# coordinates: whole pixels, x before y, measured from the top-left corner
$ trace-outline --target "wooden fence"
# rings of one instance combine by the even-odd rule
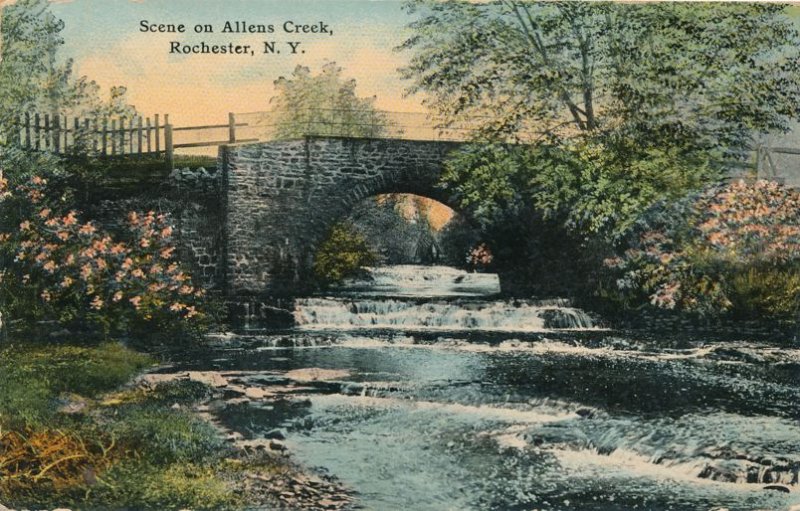
[[[164,157],[168,165],[172,166],[176,149],[206,147],[243,142],[253,142],[259,139],[238,140],[236,132],[237,127],[247,127],[248,123],[237,123],[234,113],[229,113],[227,124],[178,127],[173,126],[169,120],[169,115],[149,117],[136,116],[132,118],[81,118],[58,114],[27,113],[18,118],[19,136],[19,145],[29,150],[46,151],[64,155],[93,154],[103,158],[116,157]],[[186,143],[174,143],[176,133],[194,132],[227,129],[227,138],[223,140],[203,140]]]

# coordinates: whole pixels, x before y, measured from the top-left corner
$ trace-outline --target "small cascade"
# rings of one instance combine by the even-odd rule
[[[341,284],[338,290],[341,294],[364,296],[447,297],[452,296],[486,296],[500,293],[500,285],[498,275],[490,273],[470,273],[466,271],[445,266],[395,265],[372,268],[366,268],[364,276],[360,278],[347,280]]]
[[[295,318],[298,327],[305,329],[331,329],[335,330],[364,329],[392,329],[458,331],[471,330],[509,332],[545,332],[555,330],[574,330],[595,328],[593,321],[586,313],[576,308],[514,301],[470,301],[466,302],[436,301],[421,302],[401,299],[374,299],[366,298],[354,299],[338,298],[309,298],[296,301]]]

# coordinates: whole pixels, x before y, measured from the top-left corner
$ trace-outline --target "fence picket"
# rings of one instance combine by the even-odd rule
[[[52,135],[50,131],[50,119],[49,114],[44,114],[44,127],[45,143],[45,147],[48,151],[51,146],[51,141]]]
[[[154,118],[155,120],[155,147],[156,153],[160,153],[160,135],[159,118],[159,114],[155,114]]]
[[[35,112],[34,116],[34,120],[35,126],[34,125],[35,135],[35,147],[37,151],[41,150],[41,139],[40,118],[40,114]]]
[[[111,123],[111,132],[110,136],[111,142],[111,155],[114,156],[117,154],[117,149],[116,128],[117,120],[112,118]]]
[[[143,136],[142,127],[143,125],[141,116],[138,116],[137,126],[138,134],[138,154],[140,158],[142,155]]]

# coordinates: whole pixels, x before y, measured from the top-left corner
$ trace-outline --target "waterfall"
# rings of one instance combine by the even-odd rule
[[[298,299],[295,304],[294,320],[301,329],[336,330],[375,329],[454,331],[540,332],[559,330],[593,329],[595,325],[585,312],[571,306],[567,300],[557,299],[539,301],[489,299],[492,295],[500,292],[497,274],[479,274],[442,266],[401,265],[370,269],[366,277],[345,282],[335,296]]]

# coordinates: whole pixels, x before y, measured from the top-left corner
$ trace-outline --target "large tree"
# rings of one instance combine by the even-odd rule
[[[289,78],[281,77],[274,82],[276,94],[271,98],[273,121],[276,125],[276,137],[281,138],[295,138],[307,135],[365,137],[378,137],[385,134],[388,123],[387,116],[374,107],[375,97],[365,98],[356,95],[356,79],[347,79],[342,76],[342,69],[332,61],[323,66],[320,73],[312,74],[309,68],[298,65]]]
[[[800,91],[800,40],[782,5],[751,3],[691,3],[531,2],[505,0],[479,3],[414,1],[408,9],[418,17],[411,25],[413,34],[402,46],[414,53],[404,75],[414,81],[410,91],[427,93],[428,105],[451,122],[463,122],[480,129],[480,134],[529,140],[540,138],[558,139],[588,133],[634,138],[637,144],[687,144],[704,147],[732,147],[747,142],[754,133],[786,129],[788,120],[797,113],[797,98]]]

